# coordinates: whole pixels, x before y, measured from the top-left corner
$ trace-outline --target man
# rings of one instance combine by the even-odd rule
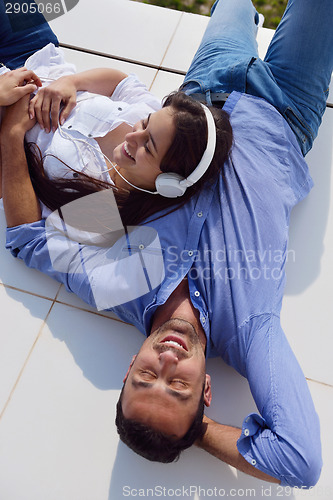
[[[221,0],[216,6],[207,31],[185,81],[184,91],[198,95],[203,89],[208,100],[215,100],[213,92],[231,93],[223,108],[229,113],[234,134],[234,145],[232,156],[214,185],[209,186],[179,210],[148,223],[158,235],[163,252],[165,278],[161,285],[152,287],[143,295],[112,308],[119,317],[131,323],[148,336],[128,371],[118,407],[118,425],[123,440],[146,457],[166,461],[176,457],[179,451],[197,439],[200,446],[224,461],[256,477],[292,486],[311,487],[317,482],[321,467],[321,453],[319,423],[305,379],[281,328],[279,317],[285,277],[284,273],[290,212],[293,206],[309,192],[312,182],[302,155],[310,149],[325,107],[325,94],[332,70],[332,2],[290,1],[285,18],[277,31],[264,62],[257,59],[254,37],[256,16],[249,0]],[[10,151],[11,137],[2,138],[4,200],[8,224],[7,245],[15,255],[66,284],[69,289],[91,302],[92,286],[85,275],[57,269],[49,255],[52,241],[46,242],[44,221],[40,221],[40,210],[27,173],[25,158]],[[242,430],[222,425],[205,418],[201,427],[202,407],[211,403],[210,378],[205,372],[205,357],[220,356],[247,379],[260,414],[251,414],[244,419]],[[108,286],[99,293],[104,297],[117,289],[117,282],[108,279]],[[57,238],[55,247],[60,256],[66,254],[66,243]],[[307,44],[309,31],[316,33],[316,39]],[[20,205],[17,199],[17,185],[20,185]],[[212,55],[219,50],[218,64]],[[147,263],[149,252],[141,258]],[[146,247],[138,241],[138,250]],[[99,273],[108,272],[102,265]],[[207,47],[214,53],[207,56]],[[222,44],[220,34],[226,34]]]
[[[287,242],[287,228],[292,204],[300,200],[311,186],[311,180],[295,158],[296,145],[287,144],[282,136],[284,127],[278,115],[275,130],[271,138],[273,116],[263,124],[264,110],[257,108],[254,115],[249,111],[254,101],[235,100],[232,93],[223,108],[230,113],[235,139],[231,162],[225,166],[223,179],[208,204],[202,200],[191,212],[190,228],[186,241],[177,240],[183,251],[175,255],[174,263],[183,270],[177,274],[177,283],[186,274],[189,280],[181,282],[166,302],[154,311],[149,337],[133,362],[127,375],[118,405],[117,425],[123,440],[144,456],[166,461],[175,457],[182,446],[189,446],[195,438],[196,414],[202,411],[199,402],[202,391],[204,404],[209,405],[211,400],[209,377],[203,375],[202,357],[217,354],[247,378],[260,414],[245,417],[242,430],[220,425],[205,418],[204,436],[199,435],[197,444],[228,463],[250,474],[267,479],[258,469],[292,486],[306,487],[317,481],[320,468],[319,429],[304,378],[281,329],[279,315],[281,305]],[[237,90],[261,97],[276,107],[294,132],[304,156],[310,148],[320,122],[317,111],[325,106],[325,94],[332,70],[332,51],[322,38],[315,47],[308,47],[309,32],[315,32],[312,2],[296,2],[290,2],[263,62],[257,59],[248,2],[220,2],[214,5],[212,18],[185,80],[183,90],[190,94],[200,94],[204,89],[207,102],[216,98],[211,91],[226,92]],[[202,353],[194,355],[190,332],[194,333]],[[188,399],[183,400],[167,391],[173,383],[178,384],[177,391]],[[332,4],[326,4],[319,16],[323,20]],[[199,217],[207,217],[204,225],[196,232]],[[186,370],[186,363],[197,367],[190,376]],[[187,418],[177,419],[189,404]],[[209,206],[209,215],[201,208]],[[216,53],[218,48],[220,57],[218,65]],[[303,121],[297,118],[298,113],[303,115]],[[159,291],[156,301],[164,294]],[[303,90],[296,98],[298,88]]]
[[[24,68],[11,71],[6,71],[4,74],[0,75],[0,106],[7,106],[12,104],[24,96],[33,92],[37,89],[37,86],[41,86],[41,82],[35,73]]]

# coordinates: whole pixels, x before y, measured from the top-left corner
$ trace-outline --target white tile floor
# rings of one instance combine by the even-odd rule
[[[293,213],[290,246],[296,257],[288,261],[288,281],[282,316],[284,328],[307,376],[322,426],[324,467],[320,481],[312,492],[282,490],[239,473],[198,449],[186,450],[178,463],[169,465],[153,464],[137,456],[119,442],[114,425],[115,405],[127,365],[141,344],[142,335],[132,327],[91,309],[56,283],[36,271],[26,269],[22,263],[12,258],[4,248],[5,218],[0,210],[0,312],[2,318],[0,336],[0,500],[116,500],[140,493],[139,489],[156,488],[154,497],[151,490],[140,491],[151,498],[176,496],[195,500],[212,497],[215,488],[234,498],[310,498],[329,500],[333,498],[331,474],[333,459],[333,375],[331,366],[332,330],[330,315],[333,290],[331,279],[333,268],[333,208],[331,203],[333,151],[333,110],[328,108],[316,143],[308,159],[316,185],[310,196]],[[67,49],[66,57],[77,64],[78,69],[109,65],[136,72],[159,98],[180,86],[182,76],[167,70],[186,71],[208,19],[123,0],[95,0],[93,13],[87,0],[81,0],[72,11],[51,24],[63,43],[163,68],[150,67],[82,53]],[[215,401],[207,414],[220,421],[240,425],[243,417],[255,409],[246,381],[219,360],[208,361],[208,370],[212,375]],[[271,35],[270,30],[260,30],[258,36],[260,52],[264,50]],[[106,29],[111,18],[115,29]]]
[[[80,0],[78,6],[67,14],[53,21],[52,26],[54,30],[63,43],[71,46],[84,48],[104,54],[112,54],[122,58],[153,65],[160,66],[169,44],[182,15],[179,11],[164,9],[153,6],[148,7],[143,4],[126,0],[98,0],[92,4],[91,0]]]

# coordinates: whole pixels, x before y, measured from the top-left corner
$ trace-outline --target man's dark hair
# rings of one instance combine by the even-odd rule
[[[204,433],[204,429],[202,423],[204,412],[204,394],[205,386],[204,384],[197,412],[187,433],[181,438],[176,440],[165,434],[137,421],[130,419],[126,419],[122,410],[122,399],[124,388],[123,386],[117,405],[116,421],[115,421],[120,439],[130,448],[138,454],[151,461],[155,461],[165,463],[169,463],[178,460],[181,452],[192,445],[196,439],[200,439]]]

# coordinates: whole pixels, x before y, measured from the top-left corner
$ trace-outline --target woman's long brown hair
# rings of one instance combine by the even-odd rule
[[[214,182],[218,175],[222,170],[231,148],[233,139],[228,114],[220,109],[211,108],[215,121],[217,134],[216,151],[210,166],[201,179],[187,190],[181,198],[168,198],[158,195],[154,195],[134,190],[130,191],[115,189],[111,184],[91,177],[80,172],[76,178],[68,179],[48,179],[43,167],[43,157],[37,146],[32,143],[25,143],[26,155],[30,174],[34,189],[38,198],[51,210],[55,210],[76,199],[104,189],[114,189],[115,197],[124,226],[141,224],[145,219],[150,219],[159,212],[169,208],[171,212],[182,206],[208,182]],[[207,127],[205,115],[200,104],[182,92],[178,92],[168,95],[163,106],[171,106],[174,112],[176,133],[172,144],[161,163],[160,168],[163,172],[174,172],[186,177],[193,171],[201,159],[207,143]],[[75,168],[66,166],[76,172]]]

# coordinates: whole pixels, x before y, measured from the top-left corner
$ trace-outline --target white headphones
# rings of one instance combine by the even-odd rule
[[[201,103],[206,116],[208,132],[208,136],[207,145],[200,162],[199,163],[194,171],[186,178],[185,178],[178,174],[174,173],[163,173],[158,176],[155,181],[156,192],[151,194],[159,194],[162,196],[169,198],[174,198],[183,196],[187,188],[191,186],[201,178],[207,170],[214,156],[216,144],[216,131],[215,122],[211,112],[206,106]]]

